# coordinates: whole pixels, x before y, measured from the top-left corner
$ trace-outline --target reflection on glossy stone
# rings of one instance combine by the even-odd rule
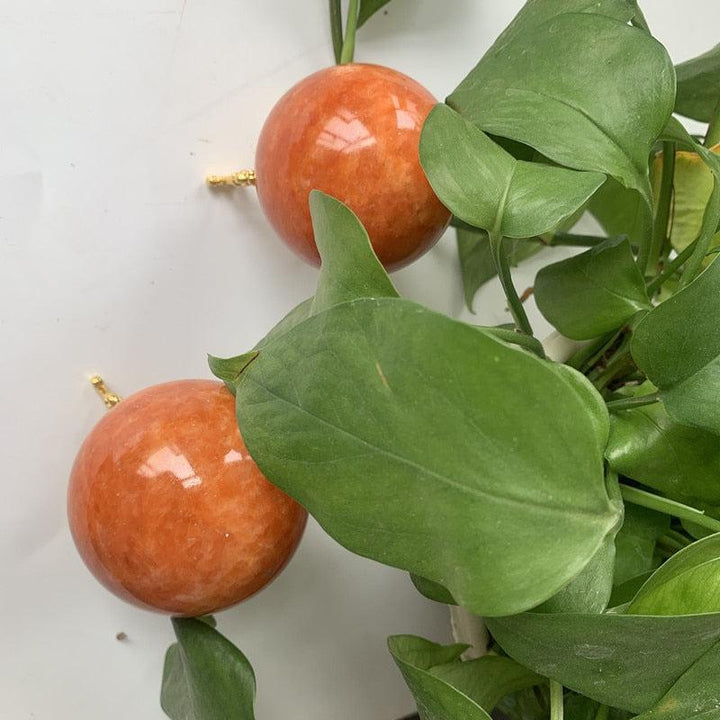
[[[222,384],[213,381],[180,381],[154,386],[129,397],[104,416],[83,444],[72,470],[68,498],[70,526],[79,552],[94,575],[118,596],[142,606],[182,615],[203,615],[245,599],[269,582],[289,560],[302,534],[307,515],[300,506],[264,478],[246,450],[236,425],[234,399]]]
[[[259,139],[256,156],[257,190],[264,211],[278,233],[297,253],[314,264],[319,260],[313,237],[307,197],[312,189],[322,190],[344,202],[356,213],[367,229],[376,252],[387,268],[393,269],[407,264],[432,247],[447,226],[449,214],[436,197],[426,179],[419,162],[419,138],[424,120],[436,101],[428,91],[407,76],[390,69],[374,65],[352,64],[325,69],[303,80],[282,97],[269,115]]]

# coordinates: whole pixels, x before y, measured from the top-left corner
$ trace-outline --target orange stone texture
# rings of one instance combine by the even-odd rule
[[[225,608],[247,598],[271,581],[287,563],[301,539],[307,517],[304,509],[265,478],[250,457],[237,428],[233,395],[220,383],[208,380],[184,380],[153,386],[126,399],[105,415],[86,439],[77,456],[71,474],[68,497],[68,513],[72,534],[81,556],[96,578],[116,595],[139,606],[183,616],[199,616]]]
[[[419,159],[419,141],[423,122],[436,102],[435,98],[417,82],[397,71],[376,65],[350,64],[325,69],[304,79],[282,97],[268,116],[259,139],[256,153],[257,191],[262,208],[276,231],[301,257],[317,265],[319,257],[314,241],[309,208],[309,193],[314,189],[322,190],[348,205],[365,226],[377,255],[388,269],[396,269],[408,264],[432,247],[448,225],[451,215],[436,197],[423,172]]]

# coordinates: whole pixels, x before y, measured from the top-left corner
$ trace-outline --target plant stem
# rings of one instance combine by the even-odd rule
[[[336,64],[340,64],[341,60],[343,45],[342,18],[341,0],[329,0],[329,6],[331,30],[332,40],[335,60]]]
[[[685,545],[680,543],[676,540],[668,535],[664,535],[658,539],[658,543],[668,550],[673,554],[683,549],[684,549]]]
[[[667,239],[669,221],[671,212],[673,192],[673,182],[675,166],[676,144],[671,141],[667,141],[663,143],[662,156],[662,168],[661,185],[657,201],[657,205],[653,224],[651,241],[647,263],[645,270],[646,274],[655,274]]]
[[[614,413],[653,404],[659,402],[659,393],[656,392],[652,394],[623,398],[608,402],[607,407],[609,411]]]
[[[647,293],[651,296],[662,286],[664,282],[673,276],[679,269],[692,255],[699,240],[695,240],[682,251],[672,260],[658,276],[647,285]]]
[[[671,529],[666,532],[666,536],[674,539],[678,543],[685,547],[692,544],[692,540],[676,530]]]
[[[713,532],[720,532],[720,521],[708,516],[702,511],[666,498],[621,483],[620,487],[623,498],[627,502],[695,523]]]
[[[549,682],[550,692],[550,720],[563,720],[564,716],[563,690],[563,686],[550,678]]]
[[[687,263],[686,267],[680,282],[680,289],[689,284],[697,275],[701,271],[703,262],[710,249],[717,227],[707,228],[710,208],[715,206],[720,205],[720,179],[716,177],[711,195],[705,209],[705,213],[702,226],[698,240],[693,252]]]
[[[538,238],[543,244],[551,247],[556,246],[585,247],[594,247],[609,239],[601,236],[585,235],[561,232],[557,232],[548,237],[538,236]]]
[[[491,249],[497,272],[501,282],[508,304],[511,313],[518,331],[532,336],[533,332],[523,305],[519,298],[513,283],[507,255],[504,245],[502,236],[489,235]]]
[[[720,142],[720,97],[719,97],[710,122],[706,135],[704,143],[705,147],[710,148]]]
[[[350,0],[346,25],[345,36],[341,53],[340,64],[352,63],[354,58],[355,40],[359,10],[359,0]]]
[[[574,368],[582,371],[593,367],[598,360],[616,343],[622,330],[618,331],[614,331],[598,338],[586,345],[582,347],[565,363]]]
[[[598,709],[597,713],[594,720],[608,720],[609,716],[610,707],[606,705],[601,705]]]

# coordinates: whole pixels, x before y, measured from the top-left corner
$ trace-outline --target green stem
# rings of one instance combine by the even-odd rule
[[[708,253],[716,231],[717,227],[708,227],[708,219],[711,218],[710,212],[710,208],[720,205],[720,179],[715,178],[712,192],[709,200],[706,205],[705,212],[699,238],[692,254],[688,261],[680,282],[680,289],[689,284],[697,275],[701,271],[703,262]]]
[[[719,143],[720,143],[720,97],[714,110],[706,135],[704,143],[706,147],[710,148]]]
[[[693,541],[682,533],[675,530],[671,529],[666,532],[666,536],[674,539],[678,543],[680,543],[684,547],[691,545]]]
[[[692,255],[699,240],[695,240],[675,257],[656,278],[647,285],[647,291],[650,296],[654,295],[660,288],[664,282],[675,275],[676,273]]]
[[[519,298],[513,283],[508,259],[502,237],[495,236],[491,233],[489,237],[491,249],[497,272],[501,282],[508,304],[511,313],[518,331],[526,334],[532,336],[533,332],[523,305]]]
[[[563,720],[564,716],[563,690],[563,686],[550,678],[549,682],[550,692],[550,720]]]
[[[652,230],[651,241],[647,263],[645,268],[646,274],[656,274],[660,258],[666,243],[672,204],[676,149],[676,143],[666,140],[663,144],[662,155],[662,170],[661,183]]]
[[[620,484],[623,499],[628,502],[675,517],[692,522],[715,533],[720,532],[720,521],[708,516],[704,512],[669,499],[626,485]]]
[[[341,60],[343,45],[342,18],[341,0],[329,0],[329,6],[331,31],[334,55],[336,64],[340,64]]]
[[[623,398],[611,401],[606,404],[609,411],[614,413],[657,403],[660,398],[658,392],[650,394],[632,397]]]
[[[349,6],[344,40],[340,60],[340,64],[352,63],[354,58],[355,44],[355,40],[359,10],[359,0],[350,0]]]
[[[594,247],[608,240],[608,238],[599,236],[585,235],[559,232],[553,234],[548,237],[538,236],[538,238],[543,244],[551,247],[556,246],[585,247]]]
[[[594,720],[608,720],[609,716],[610,707],[606,705],[601,705],[598,709]]]
[[[680,543],[673,538],[667,535],[663,535],[663,536],[659,538],[658,543],[668,550],[673,554],[683,549],[684,549],[685,545]]]

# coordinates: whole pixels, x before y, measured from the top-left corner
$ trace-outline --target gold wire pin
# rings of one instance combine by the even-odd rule
[[[95,375],[90,378],[90,382],[101,397],[107,409],[110,409],[116,406],[121,400],[120,396],[110,391],[107,387],[102,377],[98,375]]]
[[[212,187],[225,187],[227,186],[242,187],[256,186],[256,174],[254,170],[250,169],[246,169],[227,175],[208,175],[206,178],[207,183]]]

